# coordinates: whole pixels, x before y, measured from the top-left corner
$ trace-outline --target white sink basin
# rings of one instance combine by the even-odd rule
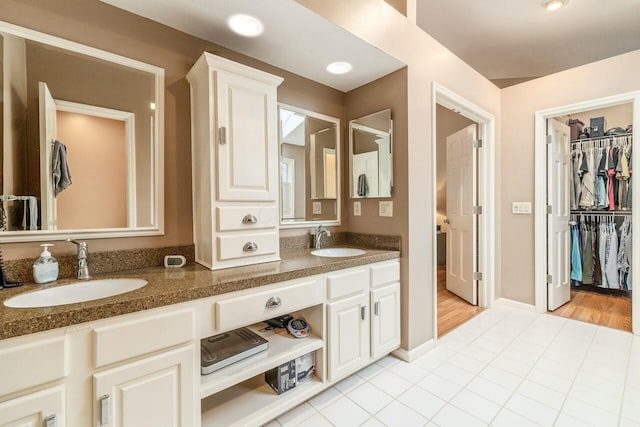
[[[326,248],[324,249],[320,249],[312,251],[311,254],[316,256],[325,257],[349,257],[362,255],[366,253],[366,251],[360,249],[350,248]]]
[[[140,279],[111,279],[93,280],[44,289],[37,291],[21,294],[9,299],[4,302],[5,306],[13,308],[25,308],[44,307],[83,302],[104,298],[128,292],[141,288],[148,283],[146,280]]]

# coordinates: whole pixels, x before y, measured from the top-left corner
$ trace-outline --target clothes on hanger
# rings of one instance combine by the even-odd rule
[[[597,216],[595,217],[580,217],[570,223],[571,241],[571,278],[575,285],[592,285],[612,289],[631,290],[632,262],[632,222],[630,216],[626,217],[618,227],[613,217]]]
[[[632,149],[630,136],[615,136],[611,137],[574,143],[571,153],[570,196],[570,210],[626,210],[631,209],[631,178],[633,171],[631,165],[631,159]]]

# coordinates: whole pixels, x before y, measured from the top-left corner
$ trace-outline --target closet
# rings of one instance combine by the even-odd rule
[[[549,237],[550,247],[555,245],[559,250],[553,249],[555,260],[550,259],[549,271],[551,281],[555,274],[561,275],[561,270],[568,271],[571,288],[571,300],[557,312],[567,312],[598,310],[604,312],[613,310],[613,305],[607,298],[624,298],[628,307],[624,312],[607,314],[628,317],[630,327],[633,267],[631,259],[632,251],[632,200],[633,196],[632,179],[633,174],[632,153],[633,149],[632,122],[633,109],[631,103],[618,106],[555,118],[549,125],[550,129],[557,129],[557,121],[567,126],[568,134],[562,148],[551,148],[550,184],[559,190],[548,190],[553,221],[568,221],[568,229],[563,233],[557,233]],[[564,202],[560,203],[550,195],[565,192]],[[602,297],[589,296],[585,298],[583,292],[601,293]],[[591,301],[592,307],[580,306],[586,300]],[[565,165],[565,173],[558,172],[560,163]],[[549,144],[561,143],[555,138],[549,138]],[[566,204],[569,209],[555,208],[559,204]],[[573,302],[577,294],[581,297],[580,302]],[[600,314],[591,312],[590,317],[597,318]],[[560,301],[555,308],[550,304],[552,311],[564,302]]]

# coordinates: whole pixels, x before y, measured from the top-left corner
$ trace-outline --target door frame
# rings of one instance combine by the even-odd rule
[[[547,167],[546,120],[554,117],[630,103],[633,109],[633,138],[636,142],[640,136],[640,91],[634,91],[537,111],[535,115],[534,147],[535,153],[535,216],[534,220],[535,240],[535,308],[537,312],[544,313],[548,312],[546,279],[547,271],[547,235],[546,231],[547,221],[546,207],[547,201]],[[632,330],[635,335],[640,334],[640,292],[632,292]],[[632,238],[633,251],[632,258],[632,265],[640,265],[640,233],[633,233]],[[632,228],[640,231],[640,216],[636,214],[632,216]],[[634,197],[632,203],[632,212],[640,212],[640,197]],[[640,150],[632,150],[632,164],[640,164]],[[636,189],[640,184],[640,174],[632,174],[632,184]],[[638,289],[640,282],[636,275],[632,275],[632,288]]]
[[[483,280],[478,282],[478,307],[490,308],[495,300],[497,255],[496,244],[496,179],[495,150],[496,120],[494,115],[438,83],[434,81],[432,85],[432,101],[431,158],[432,178],[431,195],[432,213],[434,221],[432,225],[434,231],[436,226],[437,210],[436,195],[437,191],[436,162],[436,105],[438,104],[452,110],[477,123],[478,127],[477,136],[484,142],[478,153],[478,181],[477,204],[482,206],[483,211],[478,221],[478,269],[483,275]],[[433,338],[437,343],[437,239],[433,239],[431,246],[432,254],[431,261],[432,265],[433,301]]]

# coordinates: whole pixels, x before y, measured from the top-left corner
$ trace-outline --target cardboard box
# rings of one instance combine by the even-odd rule
[[[277,394],[281,394],[311,379],[315,374],[315,352],[310,352],[265,372],[265,380],[269,385]]]

